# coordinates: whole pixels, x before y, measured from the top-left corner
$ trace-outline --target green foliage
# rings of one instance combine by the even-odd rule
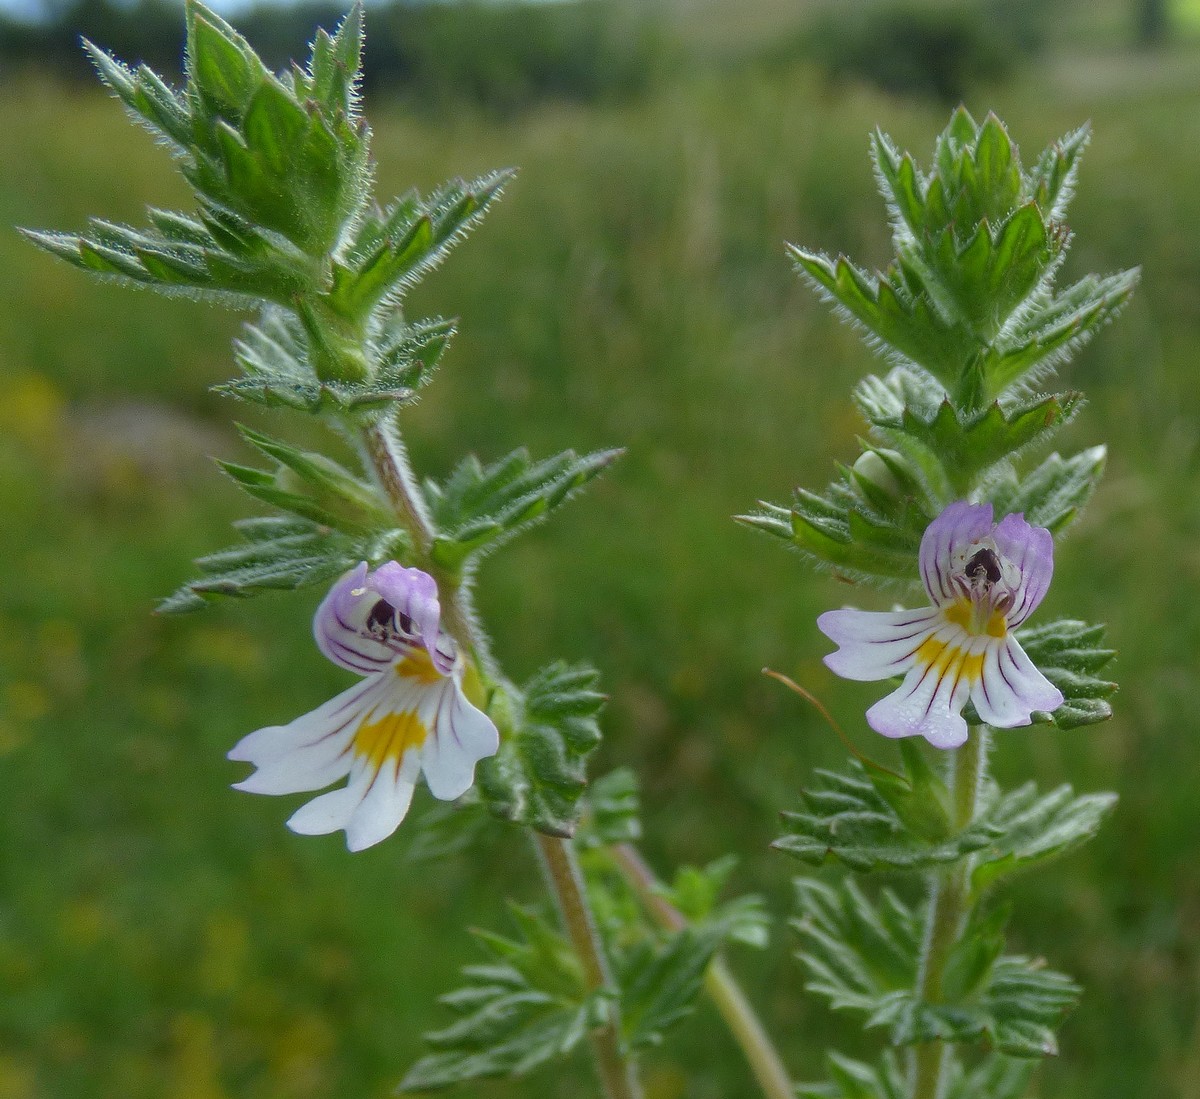
[[[476,780],[489,809],[498,816],[550,835],[568,837],[574,833],[579,821],[580,802],[586,783],[586,760],[602,740],[597,717],[607,699],[595,690],[598,673],[584,665],[571,666],[558,662],[545,668],[526,683],[515,701],[516,712],[511,733],[503,739],[497,755],[479,763]]]
[[[451,571],[462,571],[472,559],[492,550],[542,519],[610,465],[622,452],[618,450],[600,451],[578,457],[572,450],[535,463],[523,447],[484,468],[473,454],[463,460],[442,485],[427,479],[424,494],[438,530],[430,555],[436,564]]]
[[[985,789],[980,810],[970,825],[956,831],[950,826],[947,789],[930,771],[927,775],[909,765],[906,777],[870,770],[851,760],[848,773],[817,771],[817,782],[802,794],[806,811],[783,813],[788,832],[772,846],[814,867],[832,859],[855,871],[912,871],[946,866],[974,854],[974,885],[980,890],[1004,875],[1067,852],[1093,836],[1117,799],[1111,793],[1076,796],[1068,785],[1041,796],[1030,783],[1003,794],[993,788]],[[921,758],[919,747],[905,744],[909,761]]]
[[[195,563],[202,575],[159,603],[158,612],[171,614],[200,609],[211,599],[220,596],[247,597],[274,590],[290,590],[331,581],[362,560],[377,561],[405,555],[407,535],[399,529],[365,537],[356,537],[307,518],[280,516],[238,520],[233,525],[245,542],[197,559]]]
[[[1105,628],[1071,620],[1061,620],[1019,630],[1018,637],[1028,656],[1051,682],[1061,690],[1066,701],[1051,714],[1034,714],[1035,720],[1052,723],[1062,729],[1070,729],[1107,720],[1113,714],[1108,699],[1117,691],[1117,684],[1099,677],[1097,673],[1104,669],[1116,655],[1115,650],[1104,647]]]
[[[908,1082],[899,1060],[891,1051],[886,1051],[878,1066],[854,1061],[835,1052],[827,1054],[827,1066],[831,1079],[828,1083],[799,1085],[798,1099],[908,1099]],[[1032,1059],[1013,1057],[998,1053],[987,1054],[969,1071],[951,1051],[947,1054],[949,1065],[947,1074],[946,1099],[1022,1099],[1038,1063]]]
[[[771,846],[813,866],[832,858],[855,870],[919,870],[950,863],[986,846],[996,834],[992,826],[981,818],[957,833],[951,828],[945,786],[930,772],[916,771],[915,760],[920,758],[920,749],[910,745],[905,777],[869,768],[852,759],[847,774],[817,770],[814,785],[802,793],[805,811],[782,814],[788,832]]]
[[[194,0],[187,7],[186,88],[175,92],[145,64],[132,70],[95,45],[85,44],[100,76],[136,118],[173,148],[201,206],[196,217],[151,209],[151,226],[140,231],[94,219],[88,234],[30,233],[31,240],[76,265],[171,292],[196,292],[244,301],[265,298],[285,304],[320,288],[323,259],[364,204],[369,184],[369,132],[358,116],[356,91],[362,40],[362,10],[356,6],[333,38],[319,31],[307,69],[296,68],[278,77],[268,71],[246,41],[219,16]]]
[[[374,340],[375,367],[369,380],[346,380],[322,377],[314,364],[307,327],[318,341],[323,333],[319,325],[306,325],[282,308],[265,307],[257,323],[247,325],[242,339],[234,343],[235,355],[244,375],[217,387],[218,392],[269,407],[293,409],[313,414],[377,412],[410,404],[416,399],[416,391],[428,382],[456,329],[453,322],[437,318],[408,323],[397,311],[381,326]]]
[[[687,927],[663,937],[648,937],[631,949],[618,954],[616,961],[618,981],[622,990],[622,1030],[625,1047],[633,1052],[662,1044],[666,1031],[692,1012],[707,969],[725,937],[720,926]]]
[[[695,928],[717,929],[725,941],[738,943],[758,949],[765,948],[769,940],[771,918],[762,897],[753,894],[739,896],[723,903],[719,900],[738,861],[737,857],[729,854],[702,867],[683,866],[678,869],[670,886],[664,890],[665,897]]]
[[[640,798],[636,776],[630,768],[619,768],[590,781],[584,797],[584,810],[574,842],[580,850],[595,849],[638,840],[642,836]]]
[[[488,932],[472,932],[492,961],[463,969],[468,984],[440,999],[459,1018],[446,1028],[424,1034],[424,1041],[434,1050],[415,1063],[398,1086],[403,1093],[434,1090],[471,1080],[525,1073],[550,1060],[567,1054],[607,1017],[608,993],[588,993],[571,944],[539,915],[514,905],[509,908],[520,938],[512,939]]]
[[[802,958],[812,975],[806,987],[826,997],[833,1008],[857,1011],[865,1016],[867,1027],[887,1027],[892,1044],[901,1045],[934,1041],[967,1042],[983,1038],[999,1052],[1028,1059],[1057,1052],[1053,1029],[1078,999],[1079,987],[1065,976],[1043,968],[1041,963],[1022,956],[1003,955],[1003,925],[1008,915],[1001,910],[977,918],[950,952],[941,1002],[925,1002],[916,993],[923,915],[886,889],[876,905],[850,879],[836,888],[808,879],[796,880],[800,917],[793,922],[804,943]]]
[[[396,295],[439,264],[452,247],[466,235],[499,196],[514,174],[510,171],[496,171],[468,184],[458,179],[445,184],[423,199],[415,190],[399,198],[387,210],[370,212],[360,219],[344,254],[332,260],[332,284],[326,300],[335,313],[352,320],[363,320],[386,298]]]
[[[275,469],[268,471],[222,462],[221,467],[251,495],[282,509],[349,534],[363,535],[394,522],[394,518],[383,504],[375,487],[355,476],[334,461],[318,453],[303,451],[255,430],[238,425],[243,438],[265,456],[276,461]]]
[[[1082,402],[1082,394],[1072,392],[1057,395],[1013,396],[1003,405],[998,401],[972,412],[958,412],[943,390],[924,374],[899,366],[882,379],[871,374],[855,389],[855,402],[876,435],[888,446],[911,448],[924,455],[926,464],[937,462],[960,493],[993,465],[1039,443],[1072,419]]]
[[[936,513],[925,501],[919,473],[898,455],[876,450],[868,450],[886,470],[886,477],[900,488],[896,492],[876,474],[858,464],[842,471],[841,479],[831,483],[823,496],[798,487],[790,509],[761,501],[759,512],[735,517],[745,525],[782,539],[810,561],[850,578],[880,581],[915,580],[921,536]]]
[[[332,580],[360,561],[377,562],[409,555],[412,540],[382,503],[375,488],[322,454],[303,451],[255,430],[241,426],[242,437],[275,465],[269,470],[221,461],[220,467],[248,494],[282,511],[283,516],[244,520],[234,525],[247,543],[197,559],[196,563],[204,576],[187,584],[159,606],[160,612],[172,613],[202,608],[207,598],[219,595],[247,596],[271,589],[291,589]]]
[[[947,1099],[976,1099],[981,1096],[986,1096],[990,1099],[1022,1099],[1027,1093],[1030,1081],[1037,1066],[1037,1061],[1029,1058],[1008,1056],[1002,1053],[987,1054],[973,1069],[966,1070],[957,1059],[952,1062],[947,1087]]]
[[[31,241],[86,270],[143,284],[167,293],[208,296],[242,306],[271,302],[280,307],[249,328],[238,354],[246,375],[223,388],[241,398],[312,412],[366,412],[406,402],[427,376],[450,334],[446,321],[408,325],[393,312],[404,290],[428,271],[479,221],[512,174],[496,171],[473,182],[451,181],[424,198],[412,191],[381,212],[371,202],[370,134],[358,106],[363,31],[361,7],[355,6],[334,35],[318,30],[308,64],[274,76],[240,34],[197,0],[189,0],[187,8],[186,87],[177,93],[144,64],[132,70],[104,51],[87,44],[99,74],[135,117],[172,146],[199,205],[195,215],[149,209],[150,226],[140,230],[93,219],[86,234],[30,231]]]
[[[907,1080],[898,1060],[890,1051],[885,1053],[878,1067],[853,1060],[831,1050],[826,1056],[826,1063],[831,1079],[826,1083],[798,1085],[798,1099],[907,1099]]]
[[[1056,453],[1051,454],[1037,467],[1020,479],[1010,470],[988,485],[988,492],[1001,513],[1022,512],[1031,525],[1045,527],[1056,534],[1064,530],[1080,513],[1097,487],[1106,463],[1107,452],[1105,446],[1095,446],[1065,460]]]
[[[960,413],[975,414],[1024,379],[1033,379],[1066,357],[1118,311],[1134,290],[1136,272],[1081,282],[1056,295],[1052,282],[1070,240],[1062,221],[1086,141],[1086,130],[1076,131],[1042,153],[1031,170],[1025,170],[1004,125],[992,114],[979,124],[961,107],[936,142],[931,169],[923,172],[908,153],[901,154],[887,136],[877,131],[872,149],[878,178],[891,218],[896,258],[883,272],[871,275],[841,256],[836,260],[793,246],[792,253],[802,274],[882,351],[925,370],[947,392]]]
[[[1117,795],[1109,793],[1075,795],[1071,786],[1063,785],[1045,795],[1039,795],[1032,782],[1000,797],[985,813],[991,825],[999,830],[999,835],[976,856],[970,879],[972,888],[977,894],[1003,878],[1068,853],[1095,836],[1104,820],[1116,807]]]

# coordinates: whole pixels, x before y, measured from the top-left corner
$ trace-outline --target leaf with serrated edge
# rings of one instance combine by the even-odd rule
[[[586,762],[601,740],[598,716],[606,698],[595,690],[597,672],[584,665],[571,666],[560,662],[543,669],[526,684],[515,731],[503,741],[497,755],[481,762],[477,772],[478,787],[490,810],[501,818],[526,825],[545,834],[568,837],[575,833],[580,809],[579,803],[587,782]]]

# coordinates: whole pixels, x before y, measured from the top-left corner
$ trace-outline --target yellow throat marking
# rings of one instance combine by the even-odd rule
[[[927,668],[931,668],[939,680],[950,672],[973,683],[978,682],[982,675],[984,653],[968,654],[958,647],[931,637],[925,640],[916,652],[916,660]]]
[[[960,598],[953,604],[943,610],[943,615],[948,622],[959,626],[974,636],[987,635],[996,638],[1004,638],[1007,634],[1007,623],[1003,613],[997,610],[992,611],[986,621],[979,621],[979,615],[971,602]]]
[[[986,652],[969,653],[959,646],[930,636],[918,648],[915,655],[917,662],[934,673],[939,680],[950,673],[973,684],[981,679]],[[972,637],[986,636],[1001,639],[1007,635],[1007,622],[1002,612],[993,609],[985,621],[981,621],[976,607],[970,601],[961,599],[943,610],[944,617],[948,623],[958,626]]]
[[[408,749],[420,747],[428,736],[428,730],[415,711],[386,713],[376,721],[364,721],[355,735],[353,748],[356,755],[366,759],[369,766],[378,772],[388,761],[398,765]]]
[[[427,686],[438,682],[445,677],[434,665],[431,656],[424,648],[407,653],[394,667],[395,672],[399,677],[415,679]]]

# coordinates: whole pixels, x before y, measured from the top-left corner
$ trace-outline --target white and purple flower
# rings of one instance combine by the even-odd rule
[[[258,770],[234,787],[251,792],[278,795],[318,790],[348,776],[347,785],[310,800],[288,819],[288,827],[300,834],[324,834],[344,829],[349,850],[361,850],[391,836],[407,813],[419,774],[437,799],[453,800],[471,788],[476,762],[498,751],[498,733],[492,721],[466,698],[461,685],[465,666],[454,641],[440,630],[440,606],[435,581],[425,572],[389,562],[370,573],[365,562],[337,581],[317,610],[313,630],[318,647],[329,660],[363,676],[363,680],[315,710],[283,726],[266,727],[246,736],[228,753],[230,759],[254,764]]]
[[[840,647],[824,661],[835,673],[850,680],[875,681],[903,675],[902,686],[867,710],[867,721],[875,731],[892,738],[921,735],[938,748],[955,748],[966,741],[968,730],[961,712],[969,697],[981,721],[1002,729],[1030,724],[1033,711],[1054,711],[1064,700],[1062,693],[1034,666],[1012,633],[1041,603],[1053,574],[1053,541],[1048,529],[1032,527],[1021,514],[1010,514],[994,525],[992,504],[973,505],[961,500],[948,506],[926,529],[919,552],[920,575],[933,606],[924,610],[876,612],[845,608],[820,615],[817,626]]]

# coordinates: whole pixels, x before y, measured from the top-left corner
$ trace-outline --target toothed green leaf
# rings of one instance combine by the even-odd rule
[[[442,485],[427,481],[424,490],[438,531],[430,554],[441,567],[460,571],[473,557],[496,548],[524,529],[541,520],[611,464],[622,452],[613,450],[578,456],[572,450],[534,464],[523,448],[484,468],[473,455],[463,461]]]
[[[498,755],[479,763],[476,782],[493,814],[550,835],[569,837],[575,832],[581,808],[580,801],[587,783],[586,760],[602,740],[597,718],[606,698],[595,690],[598,675],[591,667],[556,663],[545,668],[524,685],[518,702],[512,735],[503,738]]]
[[[803,942],[802,958],[811,976],[806,987],[828,998],[832,1008],[862,1013],[867,1027],[886,1027],[892,1044],[903,1045],[932,1041],[972,1042],[982,1038],[1001,1053],[1028,1059],[1056,1053],[1054,1029],[1077,1001],[1080,989],[1071,979],[1023,956],[1001,955],[1003,914],[985,917],[956,943],[947,962],[947,975],[958,975],[957,988],[947,981],[940,1003],[925,1002],[915,993],[925,913],[909,906],[888,889],[874,903],[850,880],[833,887],[808,879],[796,880],[798,917],[793,923]]]
[[[587,993],[575,955],[566,939],[539,915],[514,905],[509,908],[518,929],[518,939],[480,931],[471,932],[490,957],[488,964],[469,966],[462,971],[467,984],[439,999],[458,1018],[442,1030],[425,1033],[424,1040],[433,1050],[411,1068],[397,1089],[402,1092],[420,1092],[492,1077],[524,1074],[549,1061],[568,1055],[608,1015],[607,993]]]

